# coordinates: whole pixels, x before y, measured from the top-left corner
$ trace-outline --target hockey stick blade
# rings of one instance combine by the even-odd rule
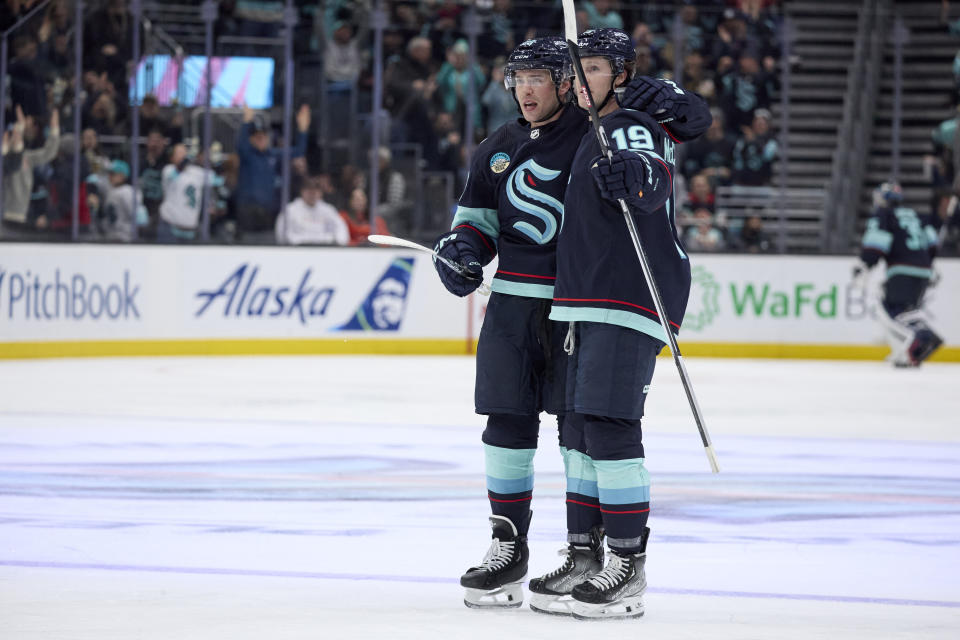
[[[375,234],[367,237],[368,241],[378,245],[399,247],[411,249],[423,252],[431,255],[436,259],[440,261],[458,274],[471,280],[481,280],[481,283],[477,291],[482,295],[489,295],[491,290],[489,286],[479,278],[468,272],[464,266],[441,256],[432,249],[423,245],[404,239],[391,236],[379,235]]]

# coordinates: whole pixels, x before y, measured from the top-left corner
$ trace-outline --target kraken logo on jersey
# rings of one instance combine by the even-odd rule
[[[545,244],[552,241],[558,230],[558,217],[560,221],[559,227],[562,228],[564,206],[560,201],[536,189],[538,185],[536,179],[543,181],[551,181],[561,175],[561,171],[544,168],[533,159],[529,159],[514,169],[507,181],[507,195],[510,202],[516,209],[532,215],[544,224],[542,232],[537,226],[524,221],[514,222],[513,227],[539,244]],[[531,201],[541,203],[544,207]]]

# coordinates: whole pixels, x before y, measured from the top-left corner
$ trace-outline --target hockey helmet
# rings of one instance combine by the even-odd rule
[[[886,206],[893,206],[903,201],[903,193],[900,184],[894,181],[889,181],[881,184],[873,191],[873,203],[875,207]]]
[[[566,79],[570,78],[574,75],[566,43],[563,39],[556,37],[545,37],[525,41],[516,47],[510,55],[504,67],[504,84],[507,89],[516,88],[516,71],[530,69],[545,69],[550,71],[554,84],[558,86]]]
[[[625,69],[625,62],[632,62],[635,57],[635,49],[631,38],[625,31],[615,28],[589,29],[578,36],[578,48],[582,57],[601,56],[610,60],[614,75],[617,75]]]

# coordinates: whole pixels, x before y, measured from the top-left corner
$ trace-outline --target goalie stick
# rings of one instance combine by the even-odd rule
[[[655,280],[633,219],[626,202],[622,199],[618,200],[647,285],[652,295],[661,325],[665,333],[695,420],[709,462],[713,473],[719,473],[719,467],[700,407],[695,395],[675,337],[669,325],[669,321],[660,291]],[[575,10],[573,0],[563,0],[565,35],[576,75],[581,85],[581,91],[587,104],[591,123],[603,153],[608,159],[612,158],[612,153],[604,128],[592,99],[580,58]]]
[[[379,235],[368,235],[368,241],[378,245],[402,247],[412,249],[430,254],[436,259],[440,261],[458,274],[471,280],[481,280],[481,283],[477,290],[479,294],[487,296],[491,293],[490,287],[486,283],[482,282],[482,277],[478,278],[467,271],[465,267],[442,256],[430,248],[408,240],[391,236]]]

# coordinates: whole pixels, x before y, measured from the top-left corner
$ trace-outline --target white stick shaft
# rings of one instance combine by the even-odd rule
[[[440,255],[430,248],[408,240],[391,236],[379,235],[376,234],[368,236],[367,240],[375,244],[407,248],[423,252],[433,256],[459,274],[472,278],[466,271],[463,266],[452,261]],[[481,282],[477,292],[483,295],[489,295],[491,290],[488,284]]]

